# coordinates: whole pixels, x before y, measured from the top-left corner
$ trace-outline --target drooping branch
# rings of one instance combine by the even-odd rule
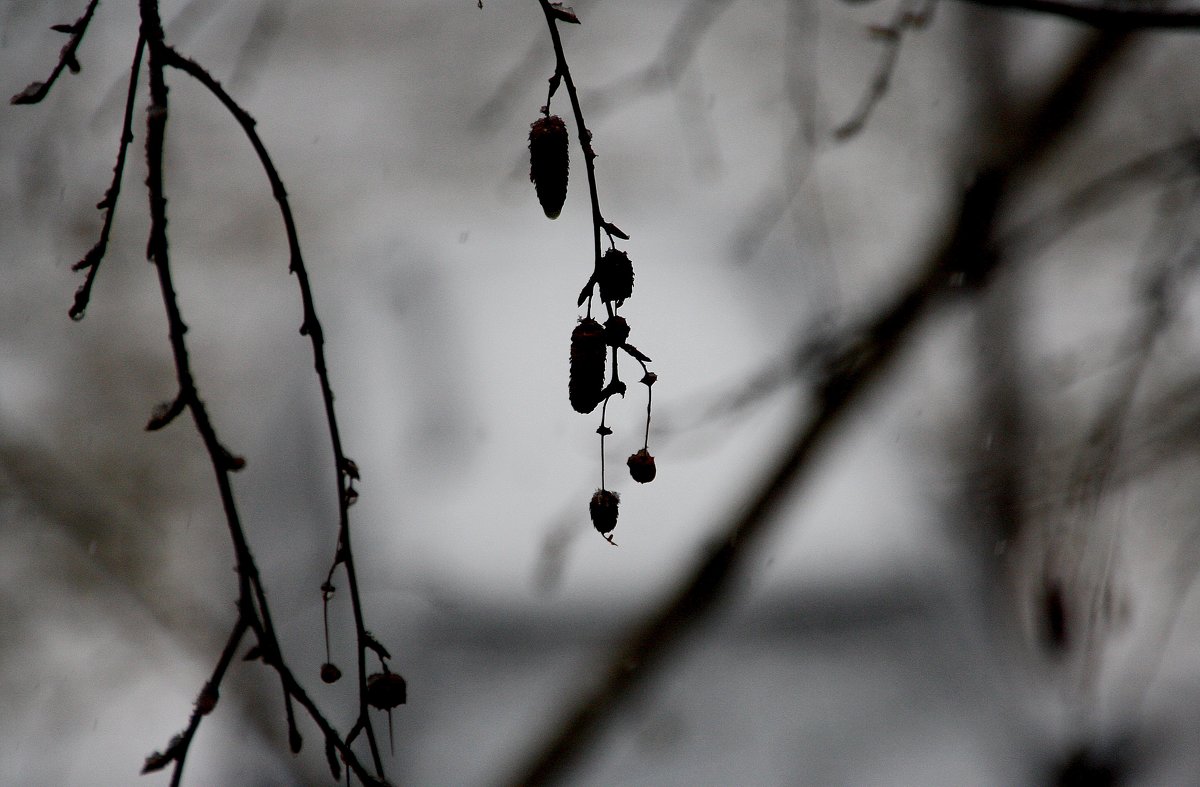
[[[257,636],[260,659],[278,673],[283,689],[291,750],[300,750],[301,738],[295,726],[292,702],[294,698],[307,710],[325,736],[327,749],[336,749],[351,770],[366,784],[381,784],[383,774],[378,753],[372,745],[378,776],[368,771],[308,697],[284,661],[270,613],[266,595],[238,513],[229,476],[245,463],[222,446],[194,381],[184,335],[186,331],[172,280],[167,237],[166,199],[163,183],[163,157],[168,105],[164,68],[186,62],[165,44],[156,0],[140,0],[142,35],[149,52],[150,95],[146,140],[151,227],[147,255],[156,268],[168,320],[169,334],[179,387],[178,399],[190,413],[212,462],[236,558],[239,587],[237,631],[244,624]],[[285,209],[293,258],[293,271],[297,270],[298,244],[295,240],[295,228],[283,197],[285,193],[273,166],[269,166],[274,193]],[[249,134],[266,165],[270,161],[256,134]],[[181,69],[193,76],[206,73],[197,66]],[[310,293],[306,300],[306,316],[314,319]],[[339,485],[348,465],[345,459],[338,466]],[[253,121],[242,111],[239,120],[248,122],[252,133]],[[339,489],[344,511],[346,492]]]
[[[600,438],[600,484],[589,504],[592,523],[608,542],[615,545],[611,533],[616,523],[620,496],[607,488],[605,438],[613,433],[607,422],[609,401],[615,396],[625,397],[628,386],[619,377],[619,351],[626,353],[641,365],[645,376],[639,381],[647,387],[647,419],[643,449],[628,459],[631,477],[639,483],[647,483],[655,477],[654,460],[648,449],[651,402],[650,389],[658,378],[646,365],[652,360],[627,341],[631,326],[617,311],[633,293],[634,271],[629,256],[615,245],[614,238],[629,240],[629,236],[602,215],[598,199],[591,132],[587,128],[574,80],[563,49],[558,22],[580,24],[577,15],[561,3],[539,0],[552,40],[556,68],[550,78],[546,103],[541,110],[543,116],[530,127],[531,174],[541,203],[549,218],[557,216],[566,193],[568,144],[565,126],[560,117],[550,114],[551,103],[560,85],[565,84],[575,121],[588,182],[593,231],[593,269],[576,302],[577,307],[587,303],[586,314],[573,331],[570,356],[569,397],[575,411],[589,414],[602,402],[600,423],[596,431]],[[592,318],[592,303],[597,287],[608,317],[603,327]],[[603,384],[604,370],[610,347],[612,360],[610,382]],[[601,255],[601,231],[608,235],[609,249]]]
[[[282,179],[256,129],[256,122],[203,67],[168,47],[164,53],[166,64],[183,71],[206,87],[226,108],[239,124],[256,153],[270,183],[284,223],[290,256],[289,269],[297,278],[302,300],[303,318],[300,331],[310,340],[334,457],[339,515],[338,539],[330,575],[339,564],[345,567],[357,637],[356,647],[359,703],[359,722],[365,731],[376,771],[383,773],[382,762],[373,726],[370,720],[367,696],[366,652],[369,646],[351,543],[348,508],[358,497],[353,483],[359,479],[357,465],[345,455],[341,441],[332,388],[325,357],[323,330],[317,315],[311,285],[300,247],[298,233]]]
[[[596,155],[592,146],[591,133],[586,124],[578,94],[563,47],[558,27],[559,20],[579,24],[573,13],[565,12],[558,3],[553,3],[548,0],[538,0],[544,13],[552,41],[556,61],[554,74],[551,78],[546,107],[547,113],[553,96],[560,82],[565,85],[575,120],[580,146],[584,156],[584,162],[588,183],[594,238],[594,271],[579,298],[579,304],[588,299],[590,317],[590,299],[596,283],[596,275],[601,259],[601,230],[607,226],[600,209],[594,163]],[[609,317],[614,313],[609,305]]]

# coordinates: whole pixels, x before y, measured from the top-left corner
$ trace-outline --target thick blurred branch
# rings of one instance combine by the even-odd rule
[[[789,493],[806,478],[814,455],[886,370],[938,299],[954,286],[963,283],[982,286],[1002,258],[990,247],[997,209],[1011,184],[1027,176],[1092,98],[1093,90],[1124,47],[1125,37],[1105,34],[1089,40],[1024,129],[1015,132],[1007,149],[981,159],[974,185],[963,196],[951,224],[914,282],[871,318],[843,334],[815,386],[817,411],[797,417],[785,447],[743,508],[721,529],[721,534],[667,600],[619,646],[598,680],[573,708],[542,748],[514,775],[513,784],[546,784],[561,780],[633,689],[647,680],[715,608],[747,558],[777,522],[774,516]]]
[[[1146,4],[1123,4],[1103,5],[1092,3],[1079,3],[1062,0],[960,0],[964,2],[1005,10],[1023,11],[1064,17],[1097,28],[1115,32],[1156,29],[1200,30],[1200,9],[1186,9],[1151,8]]]

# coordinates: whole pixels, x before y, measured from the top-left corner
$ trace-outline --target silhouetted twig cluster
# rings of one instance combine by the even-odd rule
[[[643,446],[626,460],[632,478],[639,483],[650,483],[656,475],[655,459],[649,452],[648,440],[652,408],[652,390],[658,376],[648,368],[651,359],[629,342],[630,325],[617,311],[633,293],[634,271],[628,253],[616,247],[616,240],[628,241],[630,236],[604,218],[599,205],[594,166],[596,156],[558,30],[558,22],[580,24],[575,12],[559,3],[539,0],[552,38],[556,63],[540,118],[531,125],[529,141],[531,165],[530,176],[547,217],[557,218],[565,201],[569,170],[569,143],[567,127],[561,117],[551,114],[551,103],[560,85],[565,85],[574,117],[588,182],[594,237],[594,268],[578,297],[577,306],[587,305],[585,316],[581,317],[571,335],[568,392],[572,408],[585,415],[600,407],[601,483],[590,500],[589,509],[593,525],[611,544],[618,516],[620,494],[607,488],[605,462],[605,438],[613,433],[607,422],[608,403],[614,395],[624,398],[628,388],[618,372],[621,352],[638,362],[643,373],[640,381],[647,390],[646,424]],[[603,324],[593,317],[593,303],[597,288],[607,316]],[[605,383],[605,366],[611,354],[611,375]],[[602,251],[601,232],[607,238],[609,249]]]
[[[97,207],[105,213],[99,240],[73,268],[87,273],[68,313],[73,320],[83,319],[107,247],[129,145],[133,138],[133,112],[144,55],[147,61],[149,104],[146,114],[147,183],[151,227],[146,256],[155,267],[168,320],[170,342],[179,389],[173,401],[157,406],[145,428],[161,430],[186,411],[190,413],[211,460],[236,558],[238,582],[237,617],[214,670],[198,696],[186,728],[144,761],[143,774],[173,766],[172,785],[179,784],[193,738],[203,718],[214,710],[219,700],[221,684],[245,636],[252,632],[255,641],[243,660],[260,661],[274,670],[280,680],[291,751],[299,752],[303,742],[295,718],[294,704],[302,706],[321,731],[330,770],[335,780],[353,774],[366,785],[387,783],[369,708],[390,710],[407,701],[405,680],[387,666],[390,653],[366,630],[351,544],[348,510],[358,497],[359,470],[342,448],[324,350],[324,340],[286,191],[251,117],[202,66],[178,53],[165,40],[157,0],[139,0],[140,31],[135,50],[112,183]],[[339,568],[344,571],[356,632],[358,716],[350,731],[344,736],[335,729],[298,681],[282,653],[263,583],[247,541],[229,477],[246,463],[221,442],[194,379],[185,337],[187,328],[178,304],[169,256],[163,155],[168,114],[168,89],[165,76],[168,67],[184,72],[208,89],[238,122],[262,164],[285,225],[290,257],[289,269],[299,283],[303,314],[300,333],[309,337],[331,440],[338,495],[339,525],[334,558],[321,590],[326,607],[326,649],[328,654],[328,604],[336,591],[333,582]],[[77,21],[51,28],[70,37],[47,81],[32,83],[10,100],[14,104],[35,104],[43,99],[64,69],[79,73],[78,51],[99,1],[92,0]],[[365,735],[372,765],[364,764],[352,747],[359,735]],[[320,676],[328,684],[340,679],[341,672],[328,657]],[[367,673],[368,650],[379,660],[379,671]]]

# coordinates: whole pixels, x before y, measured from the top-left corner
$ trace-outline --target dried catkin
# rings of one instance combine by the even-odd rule
[[[576,326],[571,336],[569,382],[569,399],[574,410],[584,414],[592,412],[602,399],[603,384],[606,358],[605,335],[603,327],[593,319],[583,318]]]
[[[569,162],[569,146],[567,129],[562,119],[556,115],[540,118],[532,124],[529,137],[530,161],[530,180],[534,183],[538,199],[547,217],[554,219],[558,217],[564,204],[567,190]]]

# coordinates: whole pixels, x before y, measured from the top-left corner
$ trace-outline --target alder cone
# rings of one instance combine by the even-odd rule
[[[653,481],[656,476],[656,469],[654,457],[650,455],[647,449],[641,449],[628,457],[627,463],[632,479],[637,482],[644,484]]]
[[[634,274],[631,262],[627,254],[623,251],[614,248],[607,250],[601,259],[597,276],[600,289],[600,298],[606,302],[615,302],[618,307],[622,305],[627,298],[631,297],[634,281]]]
[[[534,183],[538,199],[547,217],[553,220],[559,216],[566,198],[569,163],[569,144],[566,126],[558,115],[540,118],[532,124],[529,137],[530,161],[530,180]]]
[[[594,526],[602,535],[606,535],[614,529],[618,517],[619,495],[614,492],[603,489],[597,489],[590,501],[590,515]]]
[[[389,710],[406,703],[406,682],[399,674],[388,671],[370,675],[366,682],[366,702],[373,707],[384,710]]]
[[[602,399],[603,383],[606,357],[605,336],[603,327],[592,318],[584,318],[579,321],[572,334],[570,352],[569,385],[569,399],[574,410],[582,414],[591,413]]]

